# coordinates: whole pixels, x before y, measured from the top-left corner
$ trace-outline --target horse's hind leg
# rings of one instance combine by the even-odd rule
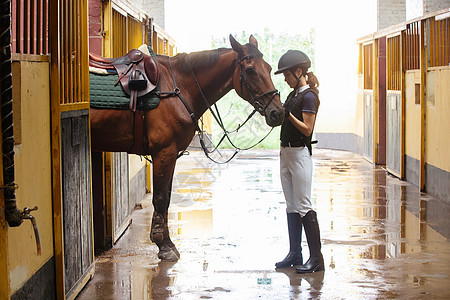
[[[153,203],[154,209],[150,237],[152,241],[156,243],[159,249],[158,257],[162,260],[171,261],[175,261],[179,259],[180,255],[170,238],[168,224],[168,211],[170,200],[172,184],[177,154],[176,152],[172,153],[168,151],[163,151],[157,155],[153,156]]]

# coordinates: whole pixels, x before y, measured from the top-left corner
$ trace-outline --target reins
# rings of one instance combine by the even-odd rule
[[[265,136],[256,143],[249,147],[244,148],[240,148],[235,145],[229,136],[230,133],[238,132],[253,116],[258,111],[264,116],[267,108],[279,92],[275,89],[262,94],[255,97],[251,91],[249,84],[243,75],[243,72],[241,62],[245,59],[249,59],[252,55],[247,55],[240,59],[238,62],[240,69],[240,88],[242,93],[242,84],[244,83],[251,98],[254,109],[249,115],[246,120],[235,129],[231,131],[226,130],[216,104],[214,103],[216,114],[213,110],[202,90],[195,74],[194,70],[192,70],[192,74],[201,95],[202,99],[216,121],[224,133],[218,144],[214,148],[212,151],[207,149],[203,136],[203,132],[200,128],[195,114],[182,96],[180,90],[177,86],[170,57],[168,58],[170,70],[175,90],[167,92],[158,92],[157,95],[161,98],[165,98],[177,96],[183,104],[188,112],[195,126],[195,129],[198,133],[199,140],[202,148],[206,156],[212,161],[218,164],[225,164],[232,160],[240,150],[248,150],[253,148],[262,142],[273,131],[273,126]],[[217,161],[210,156],[210,154],[216,151],[225,138],[226,138],[235,149],[233,155],[225,161],[221,162]],[[268,95],[272,95],[267,104],[264,107],[258,100]],[[185,150],[178,155],[178,158],[185,154]],[[146,159],[152,162],[147,157]]]

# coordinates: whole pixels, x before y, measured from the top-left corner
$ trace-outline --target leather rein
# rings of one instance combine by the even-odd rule
[[[265,118],[266,110],[277,94],[279,96],[279,91],[275,89],[268,91],[257,96],[254,96],[244,75],[243,76],[244,71],[242,67],[241,62],[246,59],[252,59],[254,55],[248,55],[241,58],[238,62],[240,70],[240,86],[241,94],[243,91],[243,85],[244,85],[251,99],[254,109],[243,123],[238,125],[236,129],[229,131],[225,128],[218,109],[215,102],[214,105],[217,115],[213,110],[202,90],[193,69],[192,73],[195,81],[204,102],[214,118],[224,132],[224,134],[217,145],[213,150],[208,150],[203,137],[203,132],[200,128],[195,114],[183,97],[180,90],[177,86],[170,57],[168,59],[172,78],[174,85],[174,90],[169,92],[159,92],[157,93],[160,98],[164,98],[177,96],[183,104],[188,112],[195,126],[195,129],[198,133],[200,144],[206,156],[215,163],[222,164],[228,163],[230,161],[235,157],[240,150],[248,150],[255,147],[260,143],[272,132],[273,128],[260,140],[252,146],[245,148],[240,148],[234,145],[229,136],[230,133],[237,132],[248,122],[257,111],[261,113]],[[235,151],[230,158],[223,162],[219,162],[210,157],[210,154],[216,151],[225,138],[226,138],[235,149]],[[259,100],[267,96],[271,96],[270,99],[264,107]],[[185,152],[181,152],[178,157],[182,156]]]

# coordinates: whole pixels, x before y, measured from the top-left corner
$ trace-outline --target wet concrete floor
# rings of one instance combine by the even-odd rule
[[[226,165],[213,164],[199,151],[178,159],[169,216],[169,224],[172,238],[181,254],[179,262],[160,262],[157,256],[157,247],[149,241],[152,207],[150,194],[141,201],[142,208],[133,212],[131,225],[114,247],[97,257],[95,275],[79,295],[77,299],[450,299],[450,205],[423,193],[413,186],[387,174],[383,168],[374,166],[358,155],[349,152],[314,149],[313,205],[318,213],[326,271],[304,275],[296,274],[294,269],[275,270],[274,263],[284,258],[288,251],[288,242],[285,205],[280,183],[278,151],[272,150],[243,152]],[[308,255],[308,248],[303,234],[303,253],[306,261]]]

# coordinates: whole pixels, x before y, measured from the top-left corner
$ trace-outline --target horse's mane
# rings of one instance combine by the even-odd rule
[[[225,48],[220,48],[213,50],[208,50],[196,52],[192,52],[188,54],[186,53],[181,53],[175,56],[174,58],[178,59],[180,63],[182,71],[188,73],[194,69],[207,67],[215,64],[219,59],[223,53],[231,49]]]
[[[181,70],[186,73],[192,72],[193,69],[208,67],[215,64],[219,59],[223,53],[227,52],[232,49],[226,48],[218,48],[220,49],[202,51],[189,53],[181,53],[175,56],[179,61],[181,65]],[[262,56],[262,53],[255,46],[251,44],[247,44],[248,55]]]

